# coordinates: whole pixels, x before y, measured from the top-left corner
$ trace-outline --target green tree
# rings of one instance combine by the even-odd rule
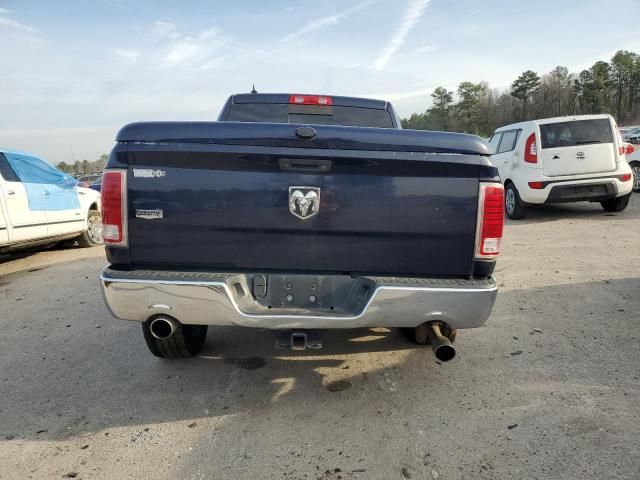
[[[408,119],[404,119],[401,121],[403,129],[427,130],[431,129],[430,128],[428,115],[413,113]]]
[[[628,103],[628,110],[633,118],[634,112],[634,106],[640,104],[640,55],[633,53],[634,62],[633,63],[629,88]],[[636,112],[636,114],[640,112]]]
[[[441,130],[447,130],[448,118],[451,107],[453,103],[453,92],[449,91],[443,87],[437,87],[431,95],[433,102],[433,106],[428,110],[428,114],[436,116],[438,119],[438,125]]]
[[[479,83],[463,82],[458,87],[457,92],[459,100],[455,107],[464,131],[471,133],[479,134],[481,129],[480,122],[480,115],[479,106],[481,101],[488,91],[488,85],[483,82]]]
[[[528,100],[532,95],[538,91],[540,83],[540,78],[537,73],[531,70],[527,70],[520,75],[511,85],[511,95],[514,97],[523,101],[522,116],[523,121],[527,118],[527,106]]]
[[[588,70],[583,70],[580,74],[579,78],[581,94],[581,103],[583,113],[606,113],[609,109],[609,92],[611,84],[610,75],[610,67],[608,63],[603,61],[598,61]]]
[[[66,162],[62,161],[57,164],[56,167],[59,170],[66,173],[71,173],[71,169],[69,165]]]
[[[527,70],[516,80],[508,91],[496,89],[490,91],[487,83],[462,82],[456,93],[457,102],[452,108],[444,89],[432,92],[433,103],[424,113],[414,114],[401,122],[406,128],[439,129],[485,134],[493,132],[495,128],[520,121],[523,116],[541,118],[574,114],[603,113],[614,113],[621,125],[640,124],[640,54],[622,50],[612,56],[610,63],[599,61],[583,72],[571,73],[566,67],[558,66],[542,76],[536,86],[537,73]]]
[[[551,92],[555,107],[554,115],[559,116],[568,113],[568,103],[571,93],[571,77],[567,68],[563,66],[556,66],[549,74],[548,79]]]
[[[616,117],[619,122],[623,121],[627,115],[623,110],[623,102],[626,96],[631,93],[635,61],[634,54],[628,51],[620,50],[613,57],[611,61],[610,76],[611,84],[613,88],[615,99],[615,107]]]

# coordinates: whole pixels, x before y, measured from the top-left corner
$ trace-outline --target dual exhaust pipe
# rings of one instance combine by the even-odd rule
[[[432,322],[416,327],[419,329],[426,327],[426,331],[420,333],[426,333],[428,342],[431,346],[435,356],[439,361],[446,362],[455,358],[456,351],[451,342],[447,337],[442,334],[439,322]],[[150,324],[150,332],[152,336],[159,340],[164,340],[173,336],[178,329],[180,325],[178,321],[168,316],[160,316],[153,319]],[[305,333],[304,337],[304,346],[301,346],[297,340],[302,340],[299,334],[294,333],[291,337],[291,343],[290,345],[292,349],[304,349],[307,345],[307,337]],[[315,346],[312,348],[321,348],[321,342],[319,347]]]

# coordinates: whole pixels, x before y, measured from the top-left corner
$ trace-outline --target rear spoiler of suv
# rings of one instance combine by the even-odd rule
[[[450,154],[490,156],[487,143],[478,136],[458,133],[378,128],[313,125],[314,135],[310,138],[301,138],[295,133],[302,125],[266,123],[226,122],[140,122],[126,125],[118,133],[116,138],[117,142],[154,143],[187,143],[302,148],[432,153],[437,154]]]

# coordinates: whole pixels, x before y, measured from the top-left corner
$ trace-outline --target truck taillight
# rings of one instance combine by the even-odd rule
[[[525,145],[524,154],[524,158],[525,162],[534,164],[537,163],[537,149],[536,136],[533,132],[527,139]]]
[[[502,184],[494,183],[481,183],[480,186],[478,210],[478,221],[476,237],[475,257],[479,259],[487,259],[496,258],[500,252],[504,221],[504,189]]]
[[[126,202],[125,198],[126,186],[126,171],[119,170],[104,172],[102,178],[101,193],[103,232],[104,244],[125,246],[127,242],[126,233]]]
[[[329,106],[333,105],[332,97],[327,96],[309,95],[302,95],[296,94],[294,95],[290,95],[289,100],[289,104],[310,105]]]

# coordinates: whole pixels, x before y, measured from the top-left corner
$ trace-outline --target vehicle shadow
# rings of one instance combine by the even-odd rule
[[[24,250],[22,251],[10,252],[0,253],[0,264],[10,262],[28,257],[34,255],[38,251],[32,251]]]
[[[112,321],[97,294],[85,305],[58,306],[81,311],[67,325],[52,324],[50,307],[44,304],[42,314],[29,310],[29,318],[15,319],[3,328],[26,331],[21,345],[4,341],[0,356],[3,391],[0,413],[0,434],[33,440],[62,439],[110,429],[214,417],[266,409],[273,412],[303,404],[305,409],[324,408],[323,403],[334,400],[360,405],[366,398],[379,407],[385,403],[385,393],[421,391],[414,401],[443,401],[470,393],[479,382],[500,389],[500,378],[513,372],[513,349],[543,350],[530,365],[517,373],[529,378],[534,370],[546,368],[545,349],[553,338],[553,356],[566,359],[567,371],[561,366],[544,376],[590,375],[591,362],[599,361],[619,370],[633,358],[640,362],[637,346],[629,339],[640,334],[636,316],[640,308],[636,294],[640,289],[640,278],[625,279],[501,292],[494,314],[485,328],[460,332],[458,341],[459,357],[447,364],[438,363],[429,348],[412,344],[398,330],[378,329],[337,330],[327,333],[323,350],[295,352],[275,349],[273,332],[235,327],[211,327],[203,353],[196,358],[173,361],[157,359],[146,350],[138,323]],[[572,327],[559,321],[567,314],[590,320],[582,326],[582,335],[566,337]],[[567,295],[584,299],[578,307],[567,305]],[[601,350],[614,343],[617,351],[601,359]],[[551,336],[533,335],[534,327]],[[627,299],[624,308],[620,309],[620,295]],[[575,356],[583,357],[581,365],[574,365]],[[601,326],[605,319],[609,327],[604,333]],[[462,383],[455,381],[456,376],[468,379]],[[585,352],[582,337],[590,344]],[[522,338],[527,346],[511,338]]]
[[[493,478],[517,478],[516,466],[503,452],[515,452],[522,443],[553,453],[536,459],[553,466],[555,477],[572,476],[574,448],[588,448],[590,440],[584,431],[598,431],[599,443],[622,445],[614,452],[599,448],[590,459],[599,469],[630,461],[637,438],[628,416],[637,408],[635,396],[624,393],[637,390],[637,379],[640,297],[640,278],[626,278],[504,291],[500,294],[491,319],[485,328],[460,332],[456,344],[459,354],[451,363],[439,364],[428,348],[412,345],[398,330],[368,329],[333,331],[326,335],[323,350],[295,352],[276,350],[272,332],[232,327],[211,328],[203,353],[196,358],[174,361],[159,360],[146,351],[139,324],[112,320],[104,308],[95,285],[78,297],[63,290],[57,303],[29,302],[15,318],[0,318],[5,335],[0,340],[0,446],[6,439],[26,445],[55,442],[64,449],[90,448],[109,459],[112,446],[146,455],[153,451],[189,451],[175,461],[177,478],[284,478],[293,458],[305,460],[289,478],[339,478],[322,474],[325,468],[351,469],[342,478],[372,466],[377,469],[373,478],[400,478],[400,466],[426,479],[436,467],[447,478],[473,478],[481,478],[490,464]],[[511,426],[520,425],[511,439]]]
[[[623,212],[607,212],[602,209],[598,203],[587,203],[585,202],[572,204],[534,205],[527,207],[525,218],[518,220],[505,219],[507,225],[524,225],[570,219],[574,219],[577,221],[585,219],[600,219],[605,220],[615,216],[617,220],[637,220],[640,216],[640,199],[637,195],[632,197],[629,205]]]
[[[0,253],[0,264],[6,263],[30,257],[39,253],[49,251],[59,251],[70,250],[78,247],[73,242],[67,241],[69,242],[58,242],[58,243],[32,247]]]

